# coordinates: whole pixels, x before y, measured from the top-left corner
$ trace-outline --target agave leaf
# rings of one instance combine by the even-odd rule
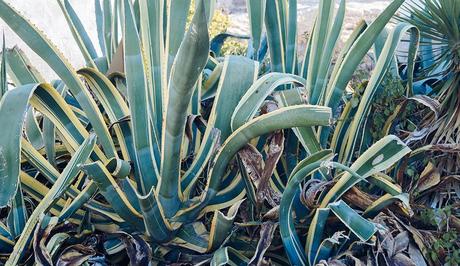
[[[0,197],[0,204],[6,204],[16,191],[20,164],[21,139],[22,121],[23,115],[29,102],[39,111],[53,122],[62,134],[62,139],[70,150],[76,150],[78,147],[89,134],[81,124],[73,112],[69,108],[57,91],[48,84],[37,85],[33,84],[29,84],[10,91],[6,94],[0,107],[0,114],[7,113],[11,115],[1,115],[0,119],[3,123],[14,124],[15,126],[9,127],[0,138],[0,143],[4,143],[2,153],[3,169],[0,181],[3,185],[0,189],[3,192]],[[97,146],[93,155],[93,159],[107,160],[100,149]]]
[[[155,149],[158,149],[159,139],[158,132],[152,126],[150,122],[149,112],[153,115],[153,110],[148,108],[148,86],[145,74],[145,67],[141,50],[140,41],[136,27],[134,14],[131,2],[127,0],[123,0],[123,8],[125,14],[123,36],[123,40],[126,81],[128,98],[131,114],[132,132],[134,145],[136,152],[136,158],[138,173],[140,181],[140,193],[144,194],[148,192],[152,186],[157,184],[159,177],[159,171],[158,167],[161,159],[155,156]]]
[[[117,183],[114,179],[111,174],[103,164],[99,161],[96,162],[82,165],[81,167],[84,172],[91,178],[92,178],[99,188],[101,193],[119,215],[132,226],[138,230],[143,231],[145,230],[144,223],[141,215],[133,206],[128,200],[125,194],[120,188]]]
[[[15,86],[26,85],[24,84],[43,82],[44,80],[41,75],[30,63],[28,59],[23,52],[16,47],[5,51],[4,55],[6,56],[8,62],[7,66],[8,74],[13,80]],[[33,108],[29,108],[26,115],[25,128],[25,132],[27,137],[33,144],[36,149],[42,148],[44,144],[43,136],[33,111]]]
[[[96,137],[93,133],[90,137],[85,140],[76,152],[45,197],[38,204],[30,216],[20,237],[14,247],[14,249],[9,258],[6,264],[9,265],[16,265],[24,253],[24,250],[32,237],[32,233],[41,215],[49,210],[49,209],[65,192],[79,172],[79,165],[87,161],[95,146],[96,141]]]
[[[270,54],[270,58],[271,72],[278,72],[285,73],[285,58],[284,35],[285,31],[283,30],[283,26],[284,22],[280,15],[282,6],[280,6],[281,1],[275,0],[266,0],[265,17],[265,26],[267,33],[268,45]]]
[[[155,192],[153,187],[148,194],[144,196],[139,196],[139,200],[141,209],[145,224],[145,228],[151,239],[155,240],[156,242],[163,243],[167,242],[173,239],[177,231],[169,222],[166,218],[163,211],[162,207]]]
[[[322,149],[315,131],[313,127],[302,127],[300,128],[294,128],[292,129],[295,134],[300,142],[302,146],[310,155]],[[305,103],[304,91],[292,89],[288,90],[282,91],[276,94],[275,98],[280,106],[284,106],[284,107],[296,105]]]
[[[148,67],[146,69],[148,76],[149,88],[148,92],[150,103],[154,108],[154,123],[159,135],[161,134],[163,107],[163,97],[164,95],[163,88],[166,88],[166,81],[163,77],[163,73],[165,70],[161,60],[164,56],[164,40],[163,17],[165,1],[161,0],[148,1],[146,0],[138,0],[139,4],[140,18],[142,25],[140,32],[143,48]]]
[[[113,16],[112,11],[112,7],[111,2],[113,1],[107,0],[102,0],[103,22],[103,30],[104,42],[105,46],[104,48],[106,53],[105,54],[106,57],[108,62],[108,65],[110,65],[112,58],[112,17]]]
[[[181,188],[185,192],[189,192],[195,183],[203,169],[199,163],[205,159],[209,160],[211,155],[214,155],[215,150],[210,148],[211,141],[216,143],[212,145],[220,145],[220,141],[227,139],[231,132],[231,115],[241,98],[257,77],[258,71],[258,63],[243,57],[227,56],[222,65],[222,70],[216,91],[213,107],[207,122],[207,127],[203,137],[202,144],[192,165],[184,175],[183,182],[189,179],[188,185]],[[219,130],[219,137],[214,131]],[[194,175],[191,173],[197,173]]]
[[[1,56],[0,75],[0,99],[1,99],[8,89],[7,74],[7,58],[6,51],[5,34],[3,33],[2,51]]]
[[[231,230],[233,226],[233,222],[235,218],[241,204],[245,200],[241,200],[236,203],[230,207],[226,215],[219,211],[215,211],[211,224],[211,229],[210,229],[208,246],[206,251],[209,252],[213,251],[220,247],[221,245],[229,235]]]
[[[8,62],[7,66],[8,76],[12,79],[13,83],[17,86],[23,85],[31,83],[37,83],[44,82],[44,79],[37,69],[32,65],[27,57],[22,50],[20,50],[17,46],[6,50],[5,54]]]
[[[317,76],[320,68],[326,68],[326,65],[321,65],[328,56],[332,56],[327,54],[329,48],[328,37],[331,31],[340,31],[340,27],[333,28],[332,25],[333,13],[335,5],[335,1],[320,1],[318,13],[315,24],[314,29],[312,33],[311,48],[308,67],[308,71],[306,83],[307,90],[312,92],[310,100],[312,103],[316,104],[321,93],[322,85],[325,81],[321,79],[326,77]],[[340,14],[336,17],[340,19]],[[326,53],[324,57],[322,53]],[[330,42],[334,42],[332,39]]]
[[[204,192],[201,197],[193,200],[193,204],[189,207],[178,212],[175,219],[188,219],[198,216],[203,208],[215,197],[219,190],[221,179],[225,172],[228,164],[238,151],[252,139],[259,136],[278,130],[283,129],[302,126],[323,125],[328,123],[330,116],[330,110],[326,107],[300,105],[291,107],[281,108],[275,111],[260,116],[252,120],[232,133],[222,146],[214,161],[211,171],[207,180],[207,184]],[[241,186],[245,187],[243,181]]]
[[[108,157],[117,157],[113,141],[103,120],[102,114],[100,113],[94,100],[79,79],[76,73],[54,45],[37,29],[25,18],[4,1],[0,1],[0,16],[31,49],[43,58],[56,73],[66,84],[84,111],[91,124],[98,136],[99,141]]]
[[[214,253],[210,263],[211,266],[237,265],[247,265],[249,261],[249,259],[241,254],[242,253],[233,248],[229,247],[222,247]]]
[[[104,75],[90,68],[79,69],[78,72],[86,81],[90,90],[94,93],[104,109],[109,119],[111,126],[115,132],[119,143],[121,152],[124,160],[133,162],[134,167],[138,167],[137,159],[132,136],[132,129],[130,123],[123,121],[130,113],[129,108],[120,93]],[[139,186],[141,183],[141,177],[139,176],[139,172],[137,168],[135,168],[134,172],[135,180]],[[157,151],[157,156],[159,156],[159,151]],[[141,187],[137,188],[141,191]]]
[[[94,1],[96,28],[97,26],[97,33],[99,46],[103,56],[106,57],[106,53],[105,42],[104,33],[103,10],[101,4],[101,0],[96,0]]]
[[[390,135],[378,141],[367,150],[354,162],[350,168],[357,172],[362,178],[366,178],[378,172],[385,170],[398,161],[412,150],[399,140],[396,136]],[[321,201],[321,207],[324,208],[332,201],[339,198],[352,187],[362,179],[354,177],[346,172],[345,174],[341,176],[337,183],[333,186]]]
[[[411,35],[415,35],[414,41],[410,43],[411,47],[418,47],[419,34],[418,30],[413,26],[405,23],[399,23],[392,31],[387,39],[381,55],[374,70],[367,86],[361,99],[357,110],[353,120],[348,130],[348,135],[347,148],[346,148],[344,160],[347,161],[351,160],[352,154],[357,146],[360,148],[363,136],[362,129],[366,123],[369,110],[375,94],[390,66],[392,64],[396,49],[404,36],[405,33],[410,31]],[[415,53],[410,57],[408,59],[408,64],[413,65],[415,61]],[[412,87],[412,78],[409,78],[408,87]],[[414,48],[410,48],[411,51]]]
[[[249,16],[251,34],[251,38],[252,46],[254,50],[254,60],[258,61],[258,55],[261,42],[261,39],[264,22],[266,2],[266,0],[246,0],[246,3]]]
[[[368,217],[372,218],[375,216],[382,210],[393,203],[397,201],[401,201],[406,209],[409,209],[409,195],[406,193],[401,193],[401,194],[394,196],[390,194],[385,194],[375,201],[366,209],[362,215],[364,217],[368,218]]]
[[[329,207],[332,211],[351,231],[362,241],[368,241],[377,230],[376,226],[371,222],[365,219],[361,216],[354,210],[345,203],[344,201],[340,200],[340,201],[329,204]]]
[[[52,121],[45,117],[43,118],[42,133],[44,146],[47,157],[47,159],[52,165],[56,167],[56,146],[55,148],[56,140],[56,129]],[[66,94],[68,90],[63,82],[60,82],[56,85],[54,85],[56,89],[59,93],[62,96]]]
[[[313,41],[325,42],[326,44],[312,45],[312,49],[317,49],[312,51],[312,60],[309,65],[308,69],[315,71],[316,77],[314,77],[310,80],[311,84],[309,84],[307,78],[307,89],[311,86],[311,95],[310,100],[312,104],[318,104],[324,96],[329,72],[331,65],[334,50],[338,39],[341,32],[345,14],[346,4],[346,0],[341,0],[332,25],[332,18],[329,16],[329,29],[326,28],[320,33],[327,36],[318,36],[319,38],[315,39],[316,35],[313,36]],[[320,25],[315,25],[315,29],[320,29]],[[313,55],[315,54],[320,54],[319,58]],[[320,14],[320,18],[325,20],[327,18],[323,18]],[[330,8],[333,10],[334,6],[333,4]],[[323,51],[317,50],[319,48],[325,50]],[[314,59],[319,61],[315,62],[312,62]],[[327,32],[327,34],[323,33]]]
[[[157,189],[160,202],[164,205],[165,214],[168,218],[173,216],[180,206],[180,163],[181,157],[182,139],[185,128],[187,111],[196,83],[208,59],[209,47],[209,39],[204,5],[201,1],[192,20],[191,24],[177,53],[171,71],[168,90],[166,97],[165,115],[163,124],[161,164],[161,180],[158,185]]]
[[[59,176],[59,172],[37,151],[26,141],[23,139],[21,142],[21,155],[45,177],[50,183],[54,184]],[[87,207],[92,210],[99,213],[103,213],[105,215],[113,211],[111,208],[94,200],[89,200],[88,196],[88,202],[84,202]],[[74,198],[80,196],[81,193],[75,185],[71,185],[66,192],[67,195]],[[84,190],[90,190],[95,192],[96,185],[92,182],[89,182],[86,186]]]
[[[78,16],[68,0],[57,0],[60,8],[67,22],[73,36],[86,62],[87,66],[97,69],[97,68],[93,60],[95,58],[97,58],[97,55],[93,45],[89,37]]]
[[[321,248],[321,242],[326,224],[328,218],[330,213],[330,208],[316,208],[313,218],[309,227],[308,232],[305,249],[308,259],[309,265],[315,265],[317,255]]]
[[[303,78],[290,74],[278,73],[270,73],[262,77],[255,82],[253,84],[240,100],[233,113],[231,122],[233,132],[237,129],[253,118],[262,105],[267,96],[271,94],[276,88],[282,85],[287,84],[293,83],[301,86],[304,82]]]
[[[281,108],[275,111],[265,114],[254,119],[244,125],[233,132],[231,136],[227,139],[222,148],[216,157],[207,185],[207,192],[212,195],[218,192],[215,190],[218,186],[219,180],[225,170],[228,163],[233,157],[239,149],[243,147],[247,142],[253,138],[267,133],[272,131],[299,126],[303,126],[323,124],[327,123],[330,115],[328,108],[325,108],[317,106],[300,105],[297,106]]]
[[[303,160],[300,164],[291,174],[287,185],[284,191],[280,205],[280,232],[290,263],[296,265],[307,265],[307,258],[301,244],[298,236],[295,230],[294,222],[292,217],[292,213],[296,196],[300,191],[300,184],[304,179],[309,178],[312,174],[320,169],[324,165],[337,168],[346,171],[352,176],[360,178],[354,171],[347,167],[335,162],[328,162],[331,158],[330,151],[320,151]],[[315,247],[318,247],[321,239],[320,235],[324,226],[324,221],[321,220],[310,224],[309,235],[306,246],[307,254],[309,254],[308,261],[316,255]],[[318,208],[320,217],[327,217],[327,212]]]
[[[286,13],[288,17],[286,19],[286,25],[287,29],[286,38],[286,47],[285,45],[286,52],[285,57],[286,55],[286,73],[296,73],[297,69],[297,10],[297,0],[290,0],[284,2],[288,4],[285,8],[289,9]]]
[[[181,1],[165,1],[169,4],[165,7],[166,9],[166,15],[167,25],[165,31],[165,55],[167,62],[166,66],[168,70],[164,72],[165,85],[169,81],[165,80],[170,76],[170,72],[174,61],[184,36],[187,16],[190,8],[191,0],[183,0]],[[202,2],[205,0],[199,0],[197,2]],[[196,8],[196,13],[198,10]]]
[[[246,194],[244,181],[242,179],[241,175],[237,175],[233,177],[229,185],[222,189],[218,192],[216,196],[211,199],[206,207],[201,211],[200,216],[208,212],[211,212],[217,210],[221,210],[232,206],[238,202],[243,199]],[[228,183],[228,181],[224,179],[223,183]]]
[[[360,36],[354,43],[341,63],[340,67],[335,76],[333,76],[328,85],[325,101],[325,105],[331,107],[334,112],[339,104],[344,90],[352,76],[356,68],[372,45],[379,34],[394,14],[404,1],[405,0],[395,0],[388,5],[388,6],[374,21]]]
[[[384,191],[394,196],[398,195],[402,193],[402,190],[400,186],[394,183],[394,180],[390,178],[383,173],[376,173],[371,176],[370,176],[366,179],[372,184],[380,188]]]
[[[181,186],[184,199],[189,197],[199,176],[205,171],[206,167],[216,153],[217,150],[220,146],[220,132],[218,129],[214,129],[210,134],[209,137],[205,138],[200,146],[200,149],[197,154],[195,159],[190,167],[186,171],[181,179]]]
[[[7,222],[9,230],[14,238],[18,237],[24,229],[26,222],[28,218],[27,210],[25,205],[20,182],[18,185],[17,191],[13,199],[11,204],[11,208],[7,218]]]

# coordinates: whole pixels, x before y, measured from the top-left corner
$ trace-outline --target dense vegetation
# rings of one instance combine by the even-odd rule
[[[99,44],[92,43],[79,18],[68,0],[57,0],[87,66],[76,71],[52,43],[52,36],[47,37],[9,4],[0,0],[0,17],[59,75],[59,80],[45,81],[20,49],[3,47],[0,71],[0,207],[0,256],[7,265],[127,265],[455,265],[460,264],[458,196],[458,111],[460,1],[452,0],[429,0],[403,4],[405,0],[394,0],[372,23],[360,22],[345,42],[339,46],[347,1],[320,1],[318,15],[304,51],[298,49],[297,0],[247,0],[251,36],[237,36],[225,33],[228,21],[222,14],[214,18],[215,0],[95,0]],[[373,70],[360,75],[360,65],[369,54],[372,59]]]

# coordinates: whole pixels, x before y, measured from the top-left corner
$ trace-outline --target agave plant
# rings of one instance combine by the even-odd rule
[[[344,18],[346,3],[341,1],[336,12],[334,1],[321,1],[317,19],[304,56],[297,59],[297,1],[247,1],[251,26],[251,44],[246,56],[215,57],[220,53],[209,53],[210,44],[221,40],[209,40],[208,25],[213,13],[214,0],[196,1],[196,11],[187,29],[186,24],[191,1],[137,0],[96,1],[100,56],[68,0],[57,0],[87,65],[76,72],[50,40],[6,2],[0,0],[0,17],[40,56],[51,66],[60,79],[47,84],[17,47],[2,52],[0,124],[12,124],[0,135],[0,206],[10,206],[6,224],[0,224],[0,251],[8,257],[7,264],[13,265],[32,257],[40,264],[97,262],[97,245],[115,262],[125,259],[123,249],[133,265],[180,263],[223,265],[262,264],[266,258],[279,264],[312,265],[339,254],[339,244],[370,240],[380,227],[369,220],[393,202],[402,202],[401,213],[409,210],[407,197],[389,174],[398,170],[397,162],[411,150],[396,137],[389,135],[369,147],[361,143],[369,106],[386,73],[393,68],[396,47],[406,32],[412,33],[408,72],[412,73],[419,32],[407,23],[397,24],[386,36],[381,32],[404,0],[394,0],[372,24],[360,23],[343,47],[335,62],[333,56]],[[365,92],[357,106],[342,102],[349,81],[358,65],[374,45],[377,63]],[[324,237],[326,225],[331,212],[344,224],[349,236],[342,234]],[[378,197],[367,206],[349,200],[350,190],[361,195]],[[271,243],[282,242],[286,256],[277,254]],[[15,85],[14,89],[6,90],[6,72]],[[261,224],[260,237],[253,241],[254,227]],[[299,237],[296,231],[306,227],[307,238]],[[366,178],[372,186],[356,186]],[[411,91],[413,80],[409,78],[405,85]]]

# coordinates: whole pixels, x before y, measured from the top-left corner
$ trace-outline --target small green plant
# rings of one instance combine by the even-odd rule
[[[452,214],[452,206],[448,206],[438,209],[426,209],[421,212],[421,217],[424,222],[428,224],[437,228],[438,234],[437,232],[438,237],[435,238],[433,242],[429,248],[429,253],[433,261],[440,261],[444,263],[444,265],[456,265],[460,264],[460,255],[459,251],[460,245],[460,236],[457,231],[449,226],[449,218]]]

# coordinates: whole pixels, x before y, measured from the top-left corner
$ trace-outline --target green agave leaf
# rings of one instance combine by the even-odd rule
[[[394,183],[394,180],[390,177],[386,175],[383,173],[376,173],[371,176],[370,176],[366,179],[372,184],[380,188],[384,191],[394,196],[396,196],[402,193],[402,190],[400,186]]]
[[[166,88],[166,81],[163,77],[164,67],[162,64],[162,59],[164,56],[164,40],[163,17],[165,1],[161,0],[148,1],[146,0],[138,0],[139,4],[140,18],[142,26],[140,30],[140,35],[142,40],[143,50],[145,53],[145,59],[147,62],[148,67],[146,72],[149,76],[148,80],[149,84],[149,89],[148,91],[150,103],[154,108],[154,123],[159,135],[161,134],[163,107],[163,97],[164,95],[163,88]]]
[[[7,218],[7,222],[9,230],[12,234],[13,238],[17,237],[21,234],[24,229],[28,216],[24,200],[20,183],[19,182],[17,191],[13,199],[11,204],[11,208]]]
[[[271,72],[278,72],[285,73],[285,58],[284,35],[285,31],[283,30],[283,26],[284,22],[280,15],[281,2],[277,0],[266,0],[265,17],[265,26],[267,33],[268,45],[270,54],[270,58]]]
[[[124,62],[129,107],[131,107],[131,117],[133,141],[136,152],[136,158],[138,173],[140,181],[140,193],[145,194],[149,191],[152,186],[156,186],[159,178],[159,167],[160,158],[155,156],[155,151],[159,146],[159,137],[156,131],[149,122],[150,121],[149,112],[153,115],[153,110],[148,108],[148,86],[145,73],[145,67],[141,50],[139,35],[136,28],[135,19],[132,6],[131,1],[123,0],[123,7],[125,15],[123,32]]]
[[[292,215],[295,197],[300,192],[300,182],[310,177],[313,173],[317,171],[323,166],[335,167],[350,172],[350,175],[357,176],[352,170],[338,163],[328,161],[332,158],[330,151],[320,151],[301,161],[291,174],[287,185],[284,191],[280,205],[280,232],[284,246],[291,264],[296,265],[307,265],[316,254],[316,250],[319,245],[321,239],[321,235],[324,227],[324,221],[317,219],[323,217],[327,217],[328,212],[324,210],[318,209],[317,213],[311,223],[307,240],[306,247],[308,258],[306,257],[305,252],[301,245],[300,240],[296,232]]]
[[[14,249],[5,265],[17,265],[21,257],[24,254],[24,250],[32,237],[32,233],[41,216],[48,211],[51,206],[61,197],[67,188],[68,188],[79,172],[79,165],[87,161],[95,146],[96,142],[96,137],[93,133],[85,140],[72,157],[65,168],[44,198],[39,203],[35,208],[33,212],[30,216],[20,237],[16,243]]]
[[[226,215],[219,211],[215,211],[211,224],[211,227],[209,237],[209,241],[208,246],[206,251],[209,252],[216,250],[223,243],[230,233],[233,226],[233,223],[239,208],[244,200],[240,200],[232,205],[229,209]]]
[[[164,206],[165,213],[168,218],[173,216],[178,209],[181,203],[180,198],[180,168],[182,140],[185,127],[188,107],[197,81],[208,59],[209,47],[209,39],[204,5],[201,1],[192,20],[191,24],[181,44],[174,61],[171,71],[168,90],[166,94],[166,99],[165,114],[162,139],[161,170],[161,179],[157,188],[159,200]]]
[[[4,253],[5,254],[10,253],[12,251],[15,244],[12,240],[9,239],[4,237],[5,236],[0,236],[0,252]]]
[[[210,263],[211,266],[219,266],[230,265],[234,266],[239,265],[247,265],[249,261],[249,259],[243,255],[237,250],[233,248],[229,247],[222,247],[214,253]]]
[[[44,80],[39,72],[33,67],[28,59],[23,52],[16,47],[13,48],[8,50],[3,54],[7,56],[6,57],[8,62],[7,66],[8,74],[13,80],[15,86],[19,86],[31,83],[36,83],[43,82]],[[27,137],[33,144],[36,149],[42,148],[44,144],[44,140],[40,129],[32,108],[29,108],[26,115],[25,128],[25,132]]]
[[[6,50],[5,54],[8,62],[7,66],[8,76],[12,79],[13,83],[17,86],[23,85],[31,83],[37,83],[44,82],[44,78],[42,76],[34,66],[31,63],[27,57],[22,50],[21,50],[17,46]]]
[[[360,36],[354,43],[341,63],[340,68],[330,81],[327,87],[328,87],[325,100],[325,105],[330,106],[334,112],[339,104],[345,88],[352,76],[356,68],[372,45],[382,30],[405,0],[395,0],[388,5],[388,6],[374,21]]]
[[[326,107],[303,105],[281,108],[275,111],[260,116],[252,120],[232,133],[222,146],[213,163],[213,166],[209,175],[205,191],[194,205],[188,208],[180,211],[177,215],[178,217],[182,216],[191,217],[197,216],[200,212],[217,194],[220,186],[221,178],[224,174],[229,162],[244,145],[254,138],[277,130],[296,127],[319,125],[326,125],[329,121],[331,114],[330,109]]]
[[[412,150],[404,144],[400,139],[393,135],[389,135],[378,141],[362,154],[350,167],[363,178],[366,178],[378,172],[385,170],[398,161]],[[329,191],[321,201],[321,207],[324,208],[331,202],[339,198],[352,187],[362,179],[354,177],[346,172]]]
[[[181,228],[178,232],[176,237],[170,242],[175,245],[192,250],[199,253],[205,253],[208,245],[209,237],[209,233],[206,229],[205,225],[201,222],[192,222],[194,223],[187,224],[181,227]]]
[[[207,122],[207,127],[203,137],[202,144],[192,165],[183,176],[181,185],[185,195],[188,194],[198,178],[204,169],[204,167],[214,153],[221,140],[225,140],[232,133],[231,126],[231,116],[244,94],[255,80],[258,73],[258,63],[243,57],[235,56],[227,56],[224,60],[220,77],[216,91],[216,95],[214,99],[214,104]]]
[[[31,165],[41,173],[51,184],[55,183],[59,176],[59,172],[28,142],[22,139],[21,144],[21,154],[27,161]],[[114,211],[111,208],[94,200],[88,200],[88,203],[84,202],[87,207],[92,210],[97,212],[101,212],[104,214],[106,214]],[[82,193],[75,185],[71,185],[66,192],[66,194],[73,198],[78,197]],[[88,189],[96,188],[95,184],[90,182],[86,185],[85,190]]]
[[[76,150],[80,144],[89,135],[73,113],[56,90],[47,84],[37,85],[33,84],[29,84],[10,91],[5,95],[0,106],[0,114],[9,114],[0,116],[0,121],[4,123],[15,125],[5,130],[0,139],[3,149],[0,153],[3,163],[0,177],[0,181],[3,185],[0,189],[2,193],[0,197],[0,202],[7,203],[15,193],[17,188],[20,163],[21,140],[22,122],[23,116],[29,102],[44,115],[52,120],[62,134],[62,139],[68,146],[71,151]],[[98,147],[95,147],[94,159],[106,160],[104,155]]]
[[[362,215],[364,217],[369,218],[373,218],[385,208],[393,203],[397,201],[401,201],[406,209],[410,211],[409,202],[409,195],[406,193],[401,193],[401,194],[394,196],[390,194],[386,194],[375,201],[366,209]]]
[[[300,85],[304,84],[304,79],[295,75],[290,74],[278,73],[270,73],[263,76],[255,82],[252,85],[247,92],[243,96],[234,110],[231,120],[232,130],[234,131],[243,125],[250,120],[255,116],[265,100],[275,89],[282,85],[293,83],[300,86]]]
[[[376,92],[384,78],[390,66],[393,62],[396,50],[399,44],[402,40],[406,32],[411,32],[411,34],[416,36],[410,44],[411,47],[418,47],[419,35],[418,29],[413,26],[406,23],[398,23],[388,37],[379,59],[366,88],[362,96],[357,110],[353,120],[348,130],[348,137],[345,160],[347,161],[351,160],[352,154],[357,146],[360,148],[363,136],[363,128],[366,123],[369,110]],[[416,53],[413,53],[411,57],[408,58],[408,65],[412,65],[412,74],[413,72],[413,66],[415,62],[415,57]],[[412,78],[409,78],[408,86],[412,86]]]
[[[124,192],[122,191],[110,172],[107,169],[100,161],[96,162],[82,165],[81,168],[88,176],[94,180],[104,198],[109,202],[117,214],[126,221],[133,227],[138,230],[143,231],[145,230],[144,223],[141,215],[133,206],[129,201]]]
[[[43,136],[37,120],[33,111],[33,108],[30,107],[27,112],[26,115],[24,123],[25,125],[25,133],[28,139],[36,149],[40,149],[44,147]]]
[[[78,16],[68,0],[57,0],[60,8],[67,22],[73,36],[86,62],[87,66],[97,69],[97,68],[93,60],[95,58],[97,58],[97,54],[91,41],[89,37]]]
[[[246,2],[249,18],[251,34],[251,38],[252,46],[254,50],[254,60],[258,61],[258,53],[260,46],[263,27],[264,23],[266,0],[246,0]]]
[[[329,207],[332,211],[351,231],[362,241],[368,241],[377,230],[376,226],[371,222],[367,220],[361,216],[354,210],[343,201],[341,199],[340,201],[329,204]]]
[[[327,59],[328,55],[327,53],[329,48],[328,35],[333,31],[340,30],[341,27],[337,28],[333,28],[332,25],[333,13],[335,5],[335,1],[320,1],[318,13],[311,39],[311,47],[306,84],[307,90],[312,92],[311,94],[310,101],[315,104],[318,102],[318,98],[321,92],[322,86],[321,84],[325,82],[320,75],[318,78],[318,73],[322,68],[326,68],[326,65],[320,65],[324,62],[323,59]],[[336,18],[340,18],[339,14]],[[326,53],[324,57],[322,53]],[[320,84],[321,86],[315,86]]]
[[[101,4],[101,0],[95,0],[94,2],[96,26],[97,26],[97,33],[99,45],[100,48],[104,57],[106,57],[107,52],[106,54],[105,42],[104,33],[103,10]]]
[[[302,146],[307,152],[307,153],[312,154],[317,152],[322,149],[315,131],[313,127],[303,127],[301,128],[294,128],[292,129],[294,133],[300,142]],[[280,106],[286,107],[305,103],[305,92],[298,89],[292,89],[288,90],[282,91],[276,94],[275,98]]]
[[[201,253],[208,253],[215,250],[221,246],[230,233],[230,232],[233,227],[233,222],[240,206],[243,200],[240,200],[230,207],[226,215],[219,211],[215,210],[209,233],[203,223],[199,222],[195,222],[191,224],[185,225],[179,230],[175,239],[173,239],[172,243],[195,251]]]
[[[165,54],[167,62],[167,71],[163,75],[166,82],[168,77],[170,77],[170,72],[177,53],[184,37],[187,16],[190,8],[191,0],[184,0],[180,1],[166,1],[167,5],[165,6],[167,15],[166,18],[165,41]],[[205,0],[197,0],[201,3]],[[196,8],[196,13],[198,10]]]
[[[284,2],[288,4],[285,8],[289,10],[285,12],[288,16],[286,19],[287,24],[286,25],[287,29],[286,38],[286,73],[296,73],[297,69],[297,28],[297,0],[290,0]]]
[[[153,187],[148,194],[144,196],[138,196],[143,217],[144,217],[145,227],[147,232],[151,239],[155,241],[160,243],[164,243],[172,240],[177,232],[177,228],[173,228],[173,225],[171,225],[165,216],[161,205]]]
[[[95,95],[98,100],[101,104],[117,137],[119,143],[122,156],[125,161],[132,161],[135,168],[134,173],[136,184],[141,185],[141,176],[139,175],[137,157],[133,140],[131,124],[123,120],[129,117],[130,111],[121,94],[103,74],[90,68],[79,69],[78,73],[85,79],[88,87]],[[157,149],[156,154],[159,158],[159,152]],[[141,187],[137,188],[141,191]]]
[[[294,198],[298,188],[288,184],[296,183],[296,181],[292,182],[289,182],[284,191],[282,199],[280,205],[280,234],[288,257],[291,264],[296,265],[307,265],[307,258],[303,249],[301,246],[300,240],[295,230],[294,224],[292,220],[292,210]],[[311,158],[307,156],[306,166],[302,168],[302,171],[297,173],[293,175],[291,174],[291,178],[299,173],[311,174],[320,167],[320,163],[316,163],[323,158],[317,158],[314,153]]]
[[[307,78],[308,72],[308,67],[310,59],[311,48],[312,46],[312,36],[309,36],[309,37],[306,44],[305,51],[305,52],[302,58],[302,62],[301,63],[299,76],[300,76],[305,79]],[[316,20],[311,31],[312,32],[316,31],[315,30],[315,28]]]
[[[321,56],[318,58],[314,57],[319,62],[309,62],[313,65],[309,66],[309,70],[315,71],[316,77],[311,79],[311,87],[312,85],[310,100],[312,104],[318,104],[324,96],[327,83],[328,74],[331,67],[332,59],[338,38],[341,32],[345,14],[346,4],[346,0],[341,0],[337,12],[336,12],[333,24],[331,16],[328,23],[330,28],[327,30],[326,43],[316,46],[312,45],[312,49],[316,48],[316,52],[312,51],[312,59],[313,61],[313,56],[317,51]],[[318,41],[326,41],[321,39],[325,36],[318,36]],[[324,32],[319,33],[325,35],[326,29],[324,29]],[[314,29],[320,29],[318,24]],[[324,51],[318,51],[319,46]],[[307,79],[307,89],[309,84]],[[332,9],[335,7],[332,4]],[[321,16],[321,19],[326,19]]]
[[[99,141],[108,157],[116,157],[117,155],[112,139],[104,122],[102,115],[98,109],[97,105],[78,77],[76,73],[54,45],[37,29],[26,19],[8,4],[4,1],[0,1],[0,16],[30,48],[45,60],[48,64],[66,84],[84,111],[91,124],[98,136]]]
[[[197,179],[206,168],[207,164],[216,153],[217,150],[220,146],[220,132],[218,129],[214,129],[207,138],[204,138],[196,157],[192,164],[187,171],[186,171],[181,179],[181,185],[182,195],[183,199],[189,198],[189,196],[193,189]]]
[[[306,243],[305,249],[308,259],[309,265],[315,265],[317,255],[320,250],[321,245],[321,241],[323,237],[324,228],[326,227],[327,220],[329,216],[330,212],[330,208],[316,208],[313,218],[309,227]]]
[[[56,140],[56,129],[54,125],[51,120],[45,117],[44,119],[43,117],[42,133],[44,146],[48,161],[54,166],[56,167],[56,146],[55,148]],[[62,96],[66,94],[68,90],[63,82],[58,82],[54,86],[60,95]]]
[[[8,89],[7,74],[7,64],[6,47],[5,36],[3,32],[3,42],[1,58],[0,73],[0,99],[1,99]]]
[[[112,8],[111,1],[109,0],[102,0],[103,12],[103,34],[105,47],[104,48],[106,53],[105,54],[109,66],[112,61],[112,16],[113,16],[112,12]]]
[[[217,210],[221,210],[232,206],[244,198],[246,194],[244,181],[240,175],[236,175],[231,181],[229,185],[219,191],[216,196],[211,199],[206,207],[201,211],[200,216],[206,213],[211,212]],[[222,183],[229,183],[225,179]],[[230,175],[226,177],[230,178]],[[223,187],[225,186],[220,186]]]

